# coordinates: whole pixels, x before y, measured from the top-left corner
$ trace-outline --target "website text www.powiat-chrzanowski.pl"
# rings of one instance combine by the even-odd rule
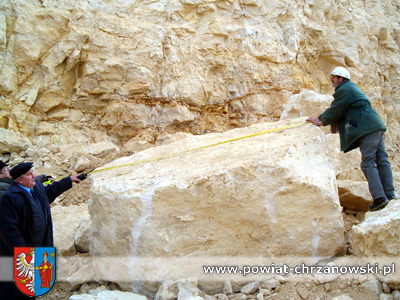
[[[244,276],[251,274],[274,274],[278,275],[297,274],[381,274],[384,276],[395,273],[395,264],[385,265],[381,267],[377,264],[368,264],[359,266],[338,266],[334,265],[310,266],[303,264],[292,267],[285,264],[280,265],[270,264],[272,265],[252,266],[203,266],[203,270],[205,274],[240,274]]]

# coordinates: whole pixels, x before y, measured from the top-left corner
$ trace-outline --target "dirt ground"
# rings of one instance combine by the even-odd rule
[[[314,282],[303,282],[299,283],[293,282],[289,282],[283,283],[276,288],[269,291],[263,297],[263,299],[284,300],[290,299],[297,300],[328,300],[342,295],[346,295],[350,297],[354,300],[376,300],[380,299],[375,292],[364,287],[362,287],[358,281],[334,281],[329,283],[321,284]],[[84,294],[91,290],[101,286],[105,287],[109,290],[119,290],[115,284],[111,283],[91,283],[82,285],[78,290],[70,291],[68,283],[58,282],[56,284],[49,293],[39,298],[43,300],[69,300],[70,297],[75,294]],[[258,295],[260,291],[257,291],[253,294],[234,293],[226,295],[224,294],[220,294],[212,295],[211,300],[259,300]]]
[[[74,183],[73,188],[65,192],[57,198],[55,202],[51,206],[57,205],[68,206],[73,205],[77,205],[81,204],[88,203],[90,196],[90,187],[91,181],[89,177],[88,178],[84,180],[79,184]]]

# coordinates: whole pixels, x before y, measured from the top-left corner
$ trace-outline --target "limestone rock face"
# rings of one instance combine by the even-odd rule
[[[365,220],[358,225],[353,227],[352,232],[351,246],[355,254],[361,256],[400,256],[400,247],[399,243],[400,235],[400,201],[396,200],[392,200],[385,208],[379,211],[366,213]]]
[[[297,118],[307,116],[317,116],[330,106],[330,104],[333,100],[333,97],[329,95],[320,95],[313,91],[306,90],[302,90],[299,94],[294,95],[289,98],[282,113],[280,119],[280,120]]]
[[[152,0],[110,2],[105,0],[93,1],[64,0],[44,1],[27,0],[21,1],[2,0],[0,4],[0,127],[20,133],[32,140],[40,136],[40,140],[51,140],[59,146],[70,144],[70,140],[60,135],[58,127],[67,132],[77,131],[75,138],[86,138],[96,131],[105,139],[111,138],[117,148],[148,129],[155,130],[155,138],[162,133],[188,132],[198,134],[246,126],[262,121],[278,120],[289,97],[307,89],[319,94],[333,94],[328,73],[337,65],[349,68],[353,81],[360,85],[388,125],[387,144],[391,156],[397,161],[400,112],[399,104],[400,20],[397,1],[354,1],[306,0],[296,1],[282,0],[260,1],[188,0],[156,2]],[[52,151],[43,156],[57,162],[48,166],[49,170],[71,158]],[[307,113],[319,114],[323,106],[316,106]],[[40,126],[43,122],[54,126]],[[101,138],[90,141],[96,144]]]
[[[167,145],[148,149],[129,157],[119,159],[104,168],[150,160],[144,163],[93,173],[89,209],[92,219],[91,227],[93,238],[90,247],[91,254],[97,256],[177,257],[191,256],[234,256],[267,257],[291,255],[312,257],[333,256],[344,249],[344,230],[334,171],[327,150],[325,135],[319,128],[305,122],[303,118],[294,120],[275,123],[264,123],[225,132],[189,137]],[[200,147],[264,131],[287,126],[296,123],[294,127],[204,148]],[[157,160],[151,159],[197,148],[201,149]],[[158,270],[162,274],[162,265]]]
[[[11,153],[15,152],[19,153],[26,150],[31,146],[31,142],[25,137],[21,134],[20,133],[9,130],[2,128],[0,128],[0,148],[1,146],[3,152],[6,153]]]

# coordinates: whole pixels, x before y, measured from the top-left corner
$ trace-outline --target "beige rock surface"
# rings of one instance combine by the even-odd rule
[[[71,291],[75,290],[81,286],[82,284],[87,283],[99,281],[96,277],[95,271],[93,267],[92,260],[90,257],[86,257],[76,256],[72,257],[64,256],[57,256],[57,280],[67,286],[67,290]]]
[[[179,299],[190,299],[194,300],[195,299],[199,300],[203,299],[207,299],[210,297],[198,288],[198,280],[195,278],[185,278],[187,279],[182,279],[175,281],[164,281],[161,285],[157,293],[154,298],[156,300]]]
[[[280,118],[281,120],[288,119],[292,119],[307,116],[316,116],[321,113],[330,106],[330,104],[333,100],[333,96],[327,95],[322,95],[317,93],[313,91],[303,89],[299,93],[292,96],[288,99],[282,112]]]
[[[75,248],[77,252],[85,253],[89,252],[89,245],[91,237],[90,225],[91,225],[90,215],[88,215],[83,219],[81,220],[80,224],[76,230],[75,232],[74,241]]]
[[[3,152],[6,153],[18,153],[18,154],[28,149],[31,145],[31,143],[28,138],[25,137],[21,134],[20,133],[9,130],[2,128],[0,128],[0,148],[1,146]]]
[[[345,208],[357,211],[363,211],[367,212],[369,209],[367,207],[373,203],[369,190],[367,181],[362,182],[350,180],[337,180],[340,204]]]
[[[83,219],[89,216],[87,205],[77,205],[65,206],[57,205],[51,209],[53,221],[54,233],[54,242],[55,246],[60,254],[64,256],[68,256],[76,254],[75,241],[75,234],[81,223]]]

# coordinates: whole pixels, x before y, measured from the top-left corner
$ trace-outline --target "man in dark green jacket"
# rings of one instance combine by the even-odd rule
[[[335,88],[334,99],[329,108],[316,118],[308,118],[314,125],[321,126],[331,125],[338,128],[340,136],[341,150],[347,152],[359,147],[362,155],[361,168],[369,184],[369,189],[373,199],[373,204],[368,207],[372,211],[381,209],[387,205],[389,201],[395,198],[391,166],[385,148],[383,137],[386,127],[375,109],[373,109],[369,100],[359,88],[356,84],[350,81],[350,74],[346,68],[338,67],[332,71],[331,76],[332,86]]]

